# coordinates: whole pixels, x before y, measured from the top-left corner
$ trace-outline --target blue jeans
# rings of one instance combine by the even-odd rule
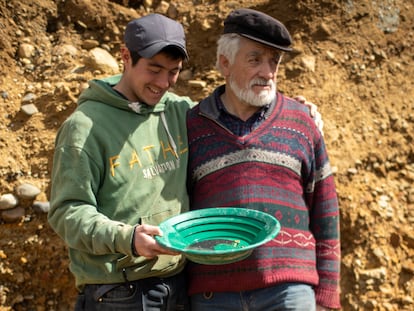
[[[131,310],[138,311],[188,311],[190,310],[185,277],[184,273],[180,273],[179,275],[168,278],[150,278],[122,283],[112,284],[94,284],[86,285],[83,291],[78,295],[75,307],[75,311],[127,311]]]
[[[190,298],[192,311],[279,311],[316,311],[315,293],[311,285],[295,283],[285,283],[277,286],[254,290],[239,292],[222,292],[206,293],[194,295]]]

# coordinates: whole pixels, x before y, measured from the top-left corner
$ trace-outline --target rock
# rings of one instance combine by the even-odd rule
[[[301,64],[305,69],[306,71],[315,72],[316,60],[316,59],[314,56],[310,55],[306,55],[301,58]]]
[[[27,103],[33,101],[35,98],[36,100],[36,95],[30,92],[31,93],[26,94],[22,99],[22,103]]]
[[[93,48],[89,53],[85,59],[86,65],[90,65],[93,69],[101,71],[106,73],[113,74],[119,73],[119,66],[117,62],[113,56],[105,50],[101,48],[97,47],[98,48]]]
[[[320,34],[324,37],[329,37],[331,35],[331,31],[330,28],[327,23],[323,22],[322,22],[319,27],[318,32]]]
[[[413,204],[414,202],[414,189],[410,189],[409,191],[408,189],[407,199],[408,203],[409,203]]]
[[[358,172],[359,171],[355,168],[349,168],[347,171],[349,175],[356,175]]]
[[[17,206],[18,202],[18,201],[17,197],[10,193],[6,194],[5,194],[0,197],[0,210],[4,210],[13,208]]]
[[[374,279],[382,282],[386,277],[387,275],[387,270],[385,267],[381,267],[379,268],[378,268],[362,270],[359,271],[359,275],[364,277],[368,279]]]
[[[37,108],[34,104],[24,104],[26,105],[22,105],[21,110],[23,113],[29,116],[33,115],[39,112]]]
[[[32,206],[33,210],[37,213],[42,214],[42,213],[47,214],[49,212],[50,208],[50,203],[48,202],[35,201]]]
[[[335,53],[331,51],[327,51],[326,54],[326,55],[328,59],[333,61],[336,62],[337,62],[335,55]]]
[[[17,207],[12,209],[6,210],[1,212],[1,218],[7,223],[14,223],[22,221],[25,215],[25,209],[21,207]]]
[[[27,43],[22,43],[19,48],[18,53],[19,58],[24,58],[29,59],[33,56],[35,49],[36,48],[32,45]]]
[[[151,8],[153,5],[153,0],[144,0],[142,1],[145,8]]]
[[[177,19],[179,13],[177,8],[175,4],[171,3],[170,3],[168,8],[167,11],[167,16],[173,19]]]
[[[209,31],[207,30],[211,29],[211,27],[210,23],[208,19],[204,19],[201,24],[201,27],[203,31]]]
[[[58,45],[54,47],[52,51],[52,55],[59,56],[69,55],[73,57],[77,57],[79,53],[78,49],[73,45],[69,44],[64,44],[62,45]]]
[[[189,86],[197,88],[202,88],[206,87],[207,83],[205,81],[197,80],[189,80],[188,83]]]
[[[89,40],[84,40],[82,44],[82,47],[87,50],[90,50],[99,46],[99,41],[91,39],[87,39]]]
[[[16,188],[16,195],[21,199],[35,199],[37,195],[41,194],[41,190],[37,187],[31,184],[25,183],[20,185]]]
[[[187,69],[182,71],[181,70],[179,77],[181,80],[186,81],[190,80],[191,79],[193,75],[191,71],[192,70]]]
[[[170,5],[169,4],[169,3],[165,1],[161,1],[156,9],[156,13],[157,12],[161,14],[166,15],[168,16],[168,12],[167,14]]]

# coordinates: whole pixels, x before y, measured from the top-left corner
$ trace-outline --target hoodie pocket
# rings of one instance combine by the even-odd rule
[[[170,255],[160,255],[153,258],[149,259],[142,257],[135,257],[125,256],[117,260],[115,264],[116,266],[116,270],[123,273],[125,278],[129,280],[139,279],[148,277],[157,276],[173,271],[179,266],[183,265],[183,261],[184,259],[182,255],[178,255],[174,256]]]

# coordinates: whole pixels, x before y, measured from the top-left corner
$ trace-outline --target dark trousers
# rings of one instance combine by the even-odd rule
[[[184,272],[169,278],[150,278],[122,283],[112,284],[96,284],[86,285],[82,293],[79,294],[75,306],[75,311],[116,311],[120,310],[149,311],[188,311],[190,310],[185,277]]]

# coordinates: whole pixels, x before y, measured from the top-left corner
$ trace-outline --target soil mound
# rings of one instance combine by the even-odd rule
[[[103,70],[92,67],[88,61],[90,51],[97,46],[106,50],[118,61],[124,27],[130,19],[152,12],[167,14],[183,23],[188,37],[188,49],[191,56],[175,92],[200,100],[223,81],[215,70],[215,42],[222,29],[224,17],[233,9],[241,7],[254,8],[274,16],[286,24],[294,39],[294,51],[285,57],[279,76],[278,88],[291,97],[300,94],[317,104],[325,122],[325,138],[335,172],[341,208],[342,259],[342,310],[414,310],[414,304],[414,142],[414,5],[413,0],[348,0],[344,1],[284,0],[267,1],[181,0],[170,1],[144,0],[0,0],[0,184],[0,195],[14,193],[17,186],[28,182],[42,190],[35,200],[48,202],[51,164],[55,134],[61,123],[75,109],[77,97],[90,78],[108,75]],[[21,201],[18,206],[24,209],[24,215],[19,223],[0,220],[0,310],[71,310],[76,294],[72,277],[68,270],[66,247],[49,227],[45,214],[36,213],[31,202]]]

